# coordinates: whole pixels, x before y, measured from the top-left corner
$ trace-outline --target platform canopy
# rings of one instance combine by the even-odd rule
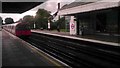
[[[2,6],[2,13],[23,13],[41,4],[47,0],[43,1],[44,0],[1,0]],[[0,8],[1,8],[1,7],[0,6]]]
[[[111,8],[115,7],[119,7],[120,5],[120,0],[113,0],[115,1],[107,0],[101,0],[99,1],[93,2],[84,4],[77,6],[69,8],[63,9],[60,10],[58,14],[61,15],[69,15],[73,14],[86,12],[98,10]],[[65,5],[69,7],[71,5]]]

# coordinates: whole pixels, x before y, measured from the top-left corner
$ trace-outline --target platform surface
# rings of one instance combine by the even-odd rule
[[[0,31],[0,68],[2,65],[2,31]]]
[[[9,35],[7,32],[3,31],[2,32],[2,58],[3,56],[2,60],[2,64],[3,68],[5,66],[49,66],[47,67],[53,66],[57,66],[55,64],[44,58],[44,57],[37,54],[35,54],[35,52],[23,46],[27,45],[29,44],[24,44],[19,41],[19,39],[17,39]]]

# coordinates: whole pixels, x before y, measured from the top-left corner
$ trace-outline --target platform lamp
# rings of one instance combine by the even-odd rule
[[[58,24],[57,28],[60,33],[60,22],[58,22]],[[58,13],[60,9],[60,3],[58,3]],[[58,15],[58,20],[60,20],[60,15]]]

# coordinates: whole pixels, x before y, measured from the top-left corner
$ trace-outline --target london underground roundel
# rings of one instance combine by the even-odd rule
[[[71,27],[73,30],[75,27],[75,26],[72,22]]]

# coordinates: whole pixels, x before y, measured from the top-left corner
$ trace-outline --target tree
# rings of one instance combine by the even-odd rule
[[[16,22],[22,22],[22,18],[21,18]]]
[[[33,23],[34,21],[34,17],[30,15],[26,15],[25,17],[24,15],[22,22],[27,23]]]
[[[30,28],[33,28],[34,26],[34,17],[30,15],[27,15],[23,17],[23,19],[19,20],[23,22],[21,23],[26,23],[30,25]]]
[[[35,19],[37,27],[38,28],[48,29],[47,28],[48,18],[51,16],[49,11],[48,11],[44,9],[38,9],[38,11],[36,13]]]
[[[6,18],[5,20],[5,24],[10,24],[14,23],[13,19],[11,18]]]
[[[65,17],[63,17],[61,18],[55,22],[58,24],[56,25],[63,29],[65,29]]]

